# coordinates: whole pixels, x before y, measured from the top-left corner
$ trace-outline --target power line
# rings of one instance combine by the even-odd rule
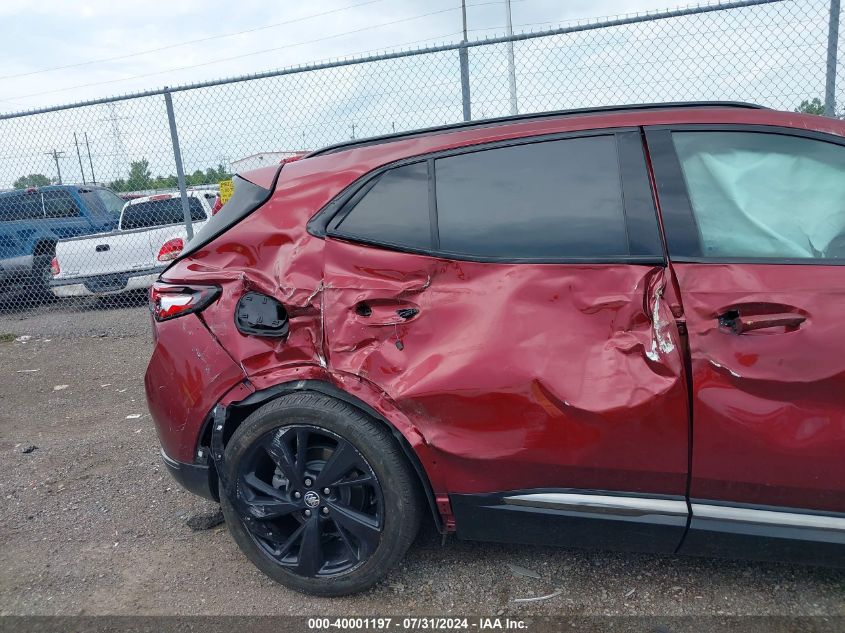
[[[54,71],[80,67],[95,64],[116,61],[163,51],[188,45],[247,34],[300,22],[379,2],[385,0],[365,0],[367,1],[317,13],[286,21],[234,32],[227,33],[179,42],[164,46],[111,57],[92,60],[9,75],[0,76],[0,79],[9,79],[30,76]]]
[[[218,59],[191,65],[147,73],[116,79],[77,85],[64,88],[11,97],[11,99],[22,99],[59,93],[72,90],[116,83],[202,67],[235,60],[309,44],[317,43],[349,35],[424,18],[440,14],[461,10],[460,6],[443,9],[361,28],[311,40],[270,48]],[[499,0],[466,5],[470,7],[474,7],[500,4]]]

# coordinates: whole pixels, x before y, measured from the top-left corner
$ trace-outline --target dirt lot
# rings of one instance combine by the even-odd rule
[[[292,593],[263,577],[236,549],[223,526],[195,533],[186,524],[187,518],[215,507],[180,490],[160,464],[157,439],[143,397],[142,377],[151,347],[145,307],[118,309],[101,307],[72,313],[54,309],[33,315],[0,314],[0,614],[339,614],[626,614],[790,614],[845,615],[845,575],[843,571],[783,565],[469,543],[450,539],[445,548],[430,530],[422,535],[398,570],[376,588],[364,594],[342,599],[316,599]],[[513,600],[557,591],[561,594],[549,600],[523,604]],[[508,563],[538,572],[540,579],[515,575]],[[38,448],[23,454],[27,444]]]

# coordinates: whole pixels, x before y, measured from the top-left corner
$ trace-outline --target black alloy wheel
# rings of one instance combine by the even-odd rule
[[[327,430],[305,425],[292,425],[264,434],[239,464],[236,507],[250,534],[267,555],[296,574],[307,577],[336,575],[350,571],[367,559],[378,546],[383,527],[384,507],[382,490],[371,466],[349,442]]]
[[[285,395],[260,406],[238,425],[225,447],[222,463],[218,461],[222,481],[220,501],[229,531],[244,554],[265,574],[291,589],[314,595],[329,596],[347,595],[369,588],[385,577],[408,550],[418,531],[425,505],[421,484],[400,444],[384,422],[377,421],[349,403],[319,393],[306,391]]]

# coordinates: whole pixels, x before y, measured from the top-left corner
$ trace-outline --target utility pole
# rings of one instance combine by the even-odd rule
[[[466,0],[462,0],[461,4],[462,12],[463,36],[459,53],[460,74],[462,97],[462,112],[464,121],[469,121],[472,119],[471,108],[471,98],[469,76],[468,50],[467,45],[468,40]]]
[[[79,163],[80,171],[82,178],[83,185],[87,184],[85,176],[80,150],[77,135],[74,131],[74,141],[78,158]]]
[[[53,157],[55,162],[57,173],[58,183],[56,184],[63,185],[62,178],[60,167],[59,158],[64,156],[64,151],[58,151],[54,148],[51,152],[46,152],[45,154]]]
[[[826,73],[825,100],[825,116],[831,117],[835,116],[835,100],[837,61],[837,53],[839,34],[840,10],[840,0],[830,0],[830,8]]]
[[[510,114],[514,115],[518,114],[517,97],[513,40],[507,42],[508,72],[510,99]],[[506,35],[512,38],[513,34],[511,5],[511,0],[505,0],[506,18]]]
[[[353,124],[351,124],[351,140],[355,140],[356,139],[355,132],[356,126],[353,122]]]
[[[94,172],[93,164],[91,155],[90,146],[87,135],[87,131],[84,134],[85,145],[86,145],[89,162],[89,164],[91,171],[92,183],[96,185],[96,180]]]

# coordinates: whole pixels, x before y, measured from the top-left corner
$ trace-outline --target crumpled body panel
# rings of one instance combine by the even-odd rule
[[[449,492],[478,492],[543,487],[598,488],[676,494],[685,493],[688,423],[681,356],[674,322],[660,296],[665,269],[658,267],[625,265],[519,264],[476,263],[389,252],[328,239],[326,246],[324,293],[327,362],[330,370],[356,376],[379,387],[411,420],[434,451]],[[417,312],[405,319],[397,312],[411,309]]]
[[[845,307],[845,270],[840,266],[813,266],[756,264],[676,264],[676,270],[682,291],[691,347],[693,374],[693,456],[691,498],[724,500],[845,512],[845,338],[841,332]],[[737,335],[719,325],[718,315],[735,308],[744,314],[791,313],[804,316],[806,320],[793,330],[770,328]]]
[[[189,463],[194,461],[197,439],[208,412],[224,395],[246,378],[241,369],[218,343],[196,315],[188,315],[181,318],[156,324],[156,342],[145,376],[147,404],[156,425],[162,448],[171,459]]]

